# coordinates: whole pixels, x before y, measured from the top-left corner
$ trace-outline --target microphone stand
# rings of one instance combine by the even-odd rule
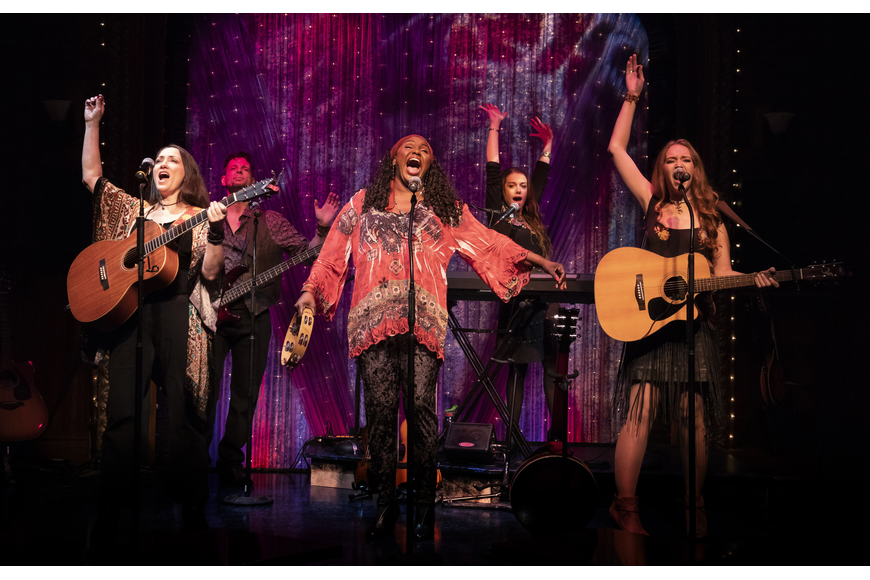
[[[414,462],[415,414],[414,410],[415,394],[415,366],[414,362],[415,344],[415,337],[414,332],[416,321],[415,305],[416,307],[414,274],[413,241],[415,207],[417,203],[416,191],[412,191],[408,225],[409,275],[408,310],[408,321],[409,331],[407,339],[408,343],[407,397],[405,401],[406,419],[407,423],[406,456],[407,481],[406,498],[406,553],[409,557],[414,554],[414,506],[416,486],[413,466]]]
[[[250,315],[251,322],[249,339],[250,349],[249,356],[248,401],[246,417],[248,438],[246,448],[244,493],[231,495],[224,498],[223,502],[228,504],[249,506],[258,505],[264,505],[273,503],[273,498],[268,495],[252,497],[251,461],[252,457],[252,425],[254,409],[252,407],[252,397],[254,390],[254,367],[256,340],[255,329],[257,277],[257,243],[259,220],[261,214],[258,201],[254,200],[250,204],[253,214],[252,264],[251,311]]]
[[[679,190],[689,211],[690,228],[687,277],[686,324],[686,334],[688,375],[687,386],[689,424],[688,447],[688,467],[689,525],[689,538],[694,539],[696,535],[696,520],[695,516],[696,504],[695,488],[696,484],[696,439],[695,396],[695,360],[694,321],[694,291],[695,283],[694,260],[695,218],[692,206],[685,191],[684,185],[680,181]]]
[[[140,513],[139,498],[139,477],[141,458],[141,447],[142,431],[141,416],[143,411],[142,400],[144,388],[142,374],[144,364],[143,357],[144,291],[144,267],[145,257],[144,247],[145,241],[144,234],[145,224],[144,205],[145,187],[149,184],[151,172],[145,174],[140,170],[135,175],[139,182],[139,214],[136,219],[137,239],[136,247],[138,256],[137,265],[138,288],[137,305],[137,336],[135,354],[134,408],[133,437],[134,443],[132,463],[132,511],[131,515],[132,523],[132,546],[139,546],[140,523],[139,518]]]

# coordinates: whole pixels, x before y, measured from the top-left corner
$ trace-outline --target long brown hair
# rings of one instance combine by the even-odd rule
[[[548,258],[552,250],[552,243],[548,235],[542,219],[536,193],[534,190],[532,183],[526,171],[515,167],[511,167],[502,173],[502,193],[504,198],[505,185],[510,174],[515,173],[521,174],[525,177],[527,184],[527,196],[521,213],[524,221],[525,221],[542,250],[542,254],[544,258]]]
[[[653,188],[653,199],[658,200],[654,207],[655,211],[660,213],[661,207],[668,203],[672,203],[668,182],[671,177],[665,169],[665,164],[668,150],[675,145],[681,145],[687,148],[690,153],[694,167],[690,189],[686,193],[691,193],[693,201],[692,206],[697,213],[700,222],[699,227],[705,234],[701,241],[701,246],[715,251],[717,247],[718,227],[722,220],[716,205],[719,200],[719,196],[710,186],[703,163],[694,147],[686,139],[679,139],[668,142],[660,152],[655,163],[651,181]]]
[[[188,151],[175,144],[169,144],[159,149],[157,157],[167,148],[176,148],[180,153],[185,174],[179,193],[179,200],[191,206],[205,208],[209,207],[209,194],[196,161]],[[152,180],[148,202],[152,205],[159,203],[162,198],[153,179]]]

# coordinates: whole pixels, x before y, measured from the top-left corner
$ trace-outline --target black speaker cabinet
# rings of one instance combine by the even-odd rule
[[[482,464],[492,464],[494,460],[491,446],[494,442],[494,432],[492,424],[463,423],[451,423],[447,431],[444,447],[445,458],[450,462],[464,462]]]

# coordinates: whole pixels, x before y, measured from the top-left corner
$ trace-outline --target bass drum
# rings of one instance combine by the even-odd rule
[[[510,500],[513,512],[521,524],[534,535],[540,536],[581,530],[590,522],[598,507],[598,489],[593,474],[585,464],[575,457],[552,453],[543,453],[531,457],[522,464],[514,476],[510,492]]]

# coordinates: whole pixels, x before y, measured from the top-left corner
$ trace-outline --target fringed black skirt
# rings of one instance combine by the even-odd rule
[[[655,334],[639,341],[626,343],[620,368],[618,384],[614,394],[614,407],[622,422],[627,420],[640,421],[643,407],[643,388],[639,389],[631,401],[631,385],[650,383],[658,390],[656,419],[671,423],[680,419],[680,399],[687,389],[688,367],[685,323],[676,322],[663,328]],[[722,384],[716,331],[704,320],[695,321],[695,391],[703,397],[705,422],[708,427],[721,427],[725,421],[722,400]]]

